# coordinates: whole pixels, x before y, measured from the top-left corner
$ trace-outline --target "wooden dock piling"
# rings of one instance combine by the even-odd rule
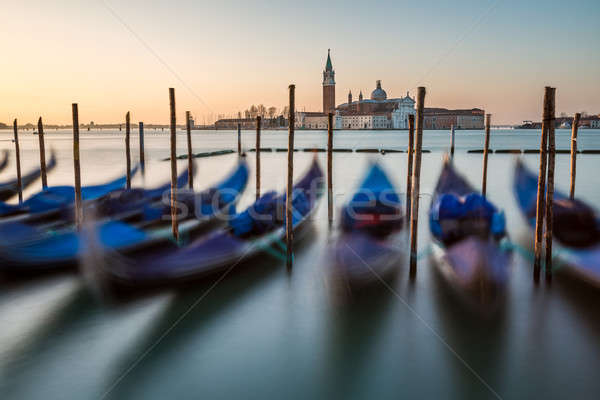
[[[131,189],[131,165],[130,142],[130,112],[126,112],[126,119],[125,142],[126,152],[126,174],[127,172],[126,185],[127,189]]]
[[[542,240],[544,224],[545,202],[545,196],[547,160],[547,148],[549,125],[555,123],[551,115],[553,107],[555,90],[550,87],[545,87],[545,91],[543,105],[542,128],[540,146],[540,162],[538,180],[537,205],[536,212],[536,220],[534,258],[534,282],[539,283],[541,264]]]
[[[292,267],[293,257],[293,211],[292,206],[293,184],[293,164],[294,146],[295,112],[295,85],[291,84],[289,87],[289,95],[288,138],[288,157],[287,180],[286,213],[286,257],[288,269]]]
[[[17,188],[19,204],[22,204],[23,200],[22,189],[21,172],[20,155],[20,151],[18,133],[18,128],[17,119],[14,119],[13,125],[15,146],[16,162],[17,184]]]
[[[575,193],[576,168],[577,148],[577,142],[578,126],[581,115],[580,113],[576,113],[573,120],[572,124],[571,143],[571,158],[570,181],[570,199],[573,200]]]
[[[423,122],[424,102],[426,91],[425,87],[418,87],[416,117],[416,130],[415,157],[413,174],[411,195],[412,199],[410,233],[410,275],[413,279],[416,275],[417,249],[418,218],[419,206],[420,182],[421,161],[422,149]]]
[[[413,114],[409,114],[408,119],[408,127],[409,131],[407,156],[408,160],[407,171],[407,178],[406,201],[406,213],[405,217],[410,221],[411,215],[412,195],[411,197],[412,189],[412,179],[414,159],[414,131],[415,119]]]
[[[256,143],[255,147],[256,159],[256,199],[258,200],[260,197],[260,185],[261,187],[260,178],[261,173],[260,154],[260,147],[261,143],[260,139],[261,131],[261,116],[256,116]]]
[[[453,159],[455,147],[455,130],[454,125],[451,125],[451,143],[450,154]]]
[[[545,268],[545,275],[547,283],[551,281],[552,273],[552,247],[553,231],[553,207],[554,185],[555,159],[556,150],[555,143],[555,88],[553,88],[553,95],[551,105],[551,120],[548,126],[548,171],[546,187],[545,221],[546,225],[545,236],[546,247]]]
[[[175,93],[174,88],[169,88],[170,114],[170,146],[171,178],[171,215],[173,236],[177,242],[179,239],[177,212],[176,201],[177,203],[177,174],[176,151],[176,116]]]
[[[190,111],[186,111],[186,120],[187,142],[187,148],[188,170],[188,185],[189,189],[193,190],[193,173],[194,175],[193,166],[192,141],[191,140],[191,118]]]
[[[238,156],[241,156],[242,152],[241,147],[241,123],[238,122],[237,125],[237,146]]]
[[[490,139],[491,114],[486,114],[485,121],[485,139],[483,161],[483,166],[482,189],[482,194],[485,198],[487,191],[487,176],[488,158]]]
[[[83,222],[83,213],[81,191],[80,161],[79,136],[78,107],[77,103],[73,103],[72,106],[73,134],[73,149],[74,171],[74,181],[75,203],[75,221],[77,229],[80,230]]]
[[[139,147],[140,155],[139,153],[140,160],[141,172],[143,177],[145,177],[145,161],[144,140],[144,124],[143,122],[139,122]]]
[[[333,203],[332,180],[332,159],[333,137],[333,113],[329,112],[328,115],[328,130],[327,153],[327,177],[328,199],[328,219],[329,227],[331,227],[333,222]]]
[[[47,186],[47,175],[45,157],[45,149],[44,132],[43,128],[42,117],[39,117],[38,122],[38,138],[39,142],[40,162],[40,166],[42,186],[44,190]]]

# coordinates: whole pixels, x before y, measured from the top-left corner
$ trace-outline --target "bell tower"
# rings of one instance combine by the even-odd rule
[[[328,49],[328,54],[325,69],[323,72],[323,113],[335,113],[335,72],[333,69],[331,60],[330,55],[330,49]]]

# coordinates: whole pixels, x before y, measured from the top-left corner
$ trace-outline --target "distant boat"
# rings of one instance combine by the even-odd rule
[[[571,124],[567,121],[564,121],[560,124],[559,128],[563,129],[567,129],[571,128]]]

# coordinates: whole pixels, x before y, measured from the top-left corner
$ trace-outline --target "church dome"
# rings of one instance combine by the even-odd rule
[[[371,99],[374,100],[378,101],[382,101],[387,99],[387,94],[381,87],[381,81],[377,79],[376,84],[376,88],[371,94]]]

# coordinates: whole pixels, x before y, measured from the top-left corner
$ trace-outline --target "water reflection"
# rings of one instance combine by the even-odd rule
[[[251,291],[256,290],[265,279],[282,267],[268,258],[246,260],[238,265],[223,279],[219,276],[189,285],[180,287],[161,314],[156,316],[151,325],[144,330],[132,346],[118,358],[111,369],[113,372],[105,382],[105,388],[108,392],[108,398],[131,398],[140,387],[152,386],[153,382],[148,380],[154,370],[164,367],[163,363],[171,355],[185,350],[187,342],[203,334],[202,330],[210,326],[213,319],[217,319],[226,309],[243,300]]]
[[[329,317],[326,323],[327,332],[325,336],[327,341],[325,345],[328,353],[323,366],[324,371],[322,385],[324,398],[350,398],[354,396],[357,389],[363,382],[363,378],[373,373],[369,360],[380,339],[383,327],[391,309],[391,303],[397,300],[383,283],[378,283],[345,296],[343,303],[338,300],[330,306]]]
[[[496,398],[496,393],[501,386],[503,367],[502,367],[507,335],[506,328],[507,312],[506,307],[501,307],[493,313],[482,313],[469,308],[459,299],[454,291],[443,279],[439,274],[435,272],[434,287],[434,298],[440,323],[439,333],[449,348],[444,354],[447,367],[452,374],[452,381],[457,392],[459,398]]]

